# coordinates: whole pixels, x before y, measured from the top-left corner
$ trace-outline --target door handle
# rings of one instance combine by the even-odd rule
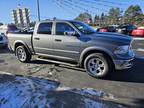
[[[36,40],[40,40],[41,39],[37,37],[33,38]]]
[[[55,39],[55,41],[59,42],[63,41],[60,39]]]

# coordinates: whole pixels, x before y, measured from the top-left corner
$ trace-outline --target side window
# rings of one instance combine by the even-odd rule
[[[69,31],[71,32],[75,30],[68,24],[66,23],[56,23],[56,35],[64,35],[64,32]]]
[[[52,32],[52,22],[48,23],[41,23],[38,28],[38,32],[36,33],[41,34],[51,34]]]

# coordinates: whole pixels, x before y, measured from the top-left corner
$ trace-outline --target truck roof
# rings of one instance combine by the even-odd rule
[[[80,21],[72,20],[43,20],[45,21],[41,21],[38,23],[50,22],[78,22]]]

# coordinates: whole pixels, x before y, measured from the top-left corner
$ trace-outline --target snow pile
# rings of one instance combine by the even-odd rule
[[[0,83],[0,108],[124,108],[121,105],[104,100],[102,99],[106,96],[110,96],[105,93],[101,91],[96,91],[92,89],[75,89],[64,87],[59,87],[59,83],[55,81],[47,80],[38,78],[30,77],[14,76],[10,76],[15,78],[12,79],[14,80],[7,81],[7,79],[5,83]],[[5,75],[8,76],[10,75]]]

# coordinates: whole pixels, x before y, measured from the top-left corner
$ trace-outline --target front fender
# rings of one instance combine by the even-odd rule
[[[84,57],[88,52],[93,51],[103,52],[107,54],[108,55],[113,59],[114,55],[115,54],[111,53],[113,52],[105,48],[101,47],[93,46],[94,47],[89,47],[83,50],[80,56],[80,60],[79,60],[80,62],[80,66],[82,66],[83,61]]]

